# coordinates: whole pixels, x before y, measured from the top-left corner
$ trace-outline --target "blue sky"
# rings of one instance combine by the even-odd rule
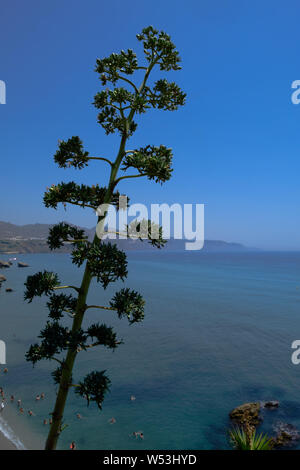
[[[58,1],[12,0],[0,6],[0,78],[7,84],[7,104],[0,107],[1,201],[0,219],[18,224],[67,220],[90,227],[95,224],[95,216],[86,210],[76,209],[53,211],[42,206],[42,196],[46,186],[65,180],[105,185],[107,177],[106,165],[94,163],[86,170],[79,172],[58,169],[52,159],[58,140],[79,134],[90,153],[114,157],[119,139],[106,136],[96,121],[96,110],[92,105],[93,97],[101,86],[94,68],[96,58],[127,48],[142,52],[134,34],[150,24],[170,34],[182,57],[182,70],[168,76],[177,81],[187,94],[187,105],[174,113],[158,111],[142,118],[138,130],[129,147],[151,144],[163,144],[174,149],[174,171],[172,180],[162,187],[146,180],[136,180],[124,183],[120,189],[128,194],[133,202],[148,203],[205,203],[205,238],[240,242],[253,246],[276,249],[300,249],[299,181],[300,107],[291,103],[291,83],[300,77],[299,41],[300,37],[299,21],[300,5],[295,1],[193,0],[127,1],[64,0]]]

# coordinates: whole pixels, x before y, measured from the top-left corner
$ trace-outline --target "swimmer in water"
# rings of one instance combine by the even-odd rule
[[[72,450],[76,450],[76,446],[74,440],[70,445],[70,449]]]
[[[131,395],[130,399],[131,401],[135,401],[136,399],[136,397],[132,395]]]
[[[110,424],[115,424],[116,422],[116,420],[113,416],[109,421]]]

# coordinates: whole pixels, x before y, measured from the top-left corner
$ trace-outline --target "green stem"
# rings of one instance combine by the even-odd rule
[[[64,410],[71,381],[73,368],[77,353],[76,349],[70,348],[67,353],[67,355],[62,367],[62,373],[59,388],[53,413],[52,414],[52,422],[46,443],[45,450],[55,450],[60,433]],[[92,277],[87,263],[85,270],[77,302],[76,314],[73,321],[72,332],[78,331],[81,327],[85,310],[86,300]]]

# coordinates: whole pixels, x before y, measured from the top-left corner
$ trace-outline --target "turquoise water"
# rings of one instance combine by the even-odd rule
[[[101,413],[92,404],[88,409],[83,400],[70,393],[65,419],[68,426],[61,435],[60,448],[67,448],[73,439],[80,449],[228,449],[226,433],[229,424],[228,413],[233,407],[248,401],[281,400],[279,411],[269,412],[262,428],[270,432],[278,420],[296,425],[300,430],[300,367],[291,363],[291,342],[300,338],[300,253],[196,253],[130,252],[129,257],[129,276],[127,285],[140,291],[147,301],[145,321],[141,324],[130,326],[124,320],[118,320],[113,312],[88,311],[88,322],[103,321],[116,328],[118,335],[125,343],[114,352],[98,349],[80,353],[74,379],[78,380],[89,371],[106,369],[112,382],[111,391],[106,398]],[[24,354],[30,344],[35,341],[41,327],[45,324],[47,313],[44,300],[39,299],[30,304],[23,303],[23,284],[27,275],[45,268],[58,271],[62,282],[79,283],[80,271],[72,267],[68,255],[31,255],[20,255],[19,259],[30,264],[29,269],[20,269],[15,266],[2,272],[9,280],[2,286],[16,289],[13,293],[0,292],[0,338],[6,342],[8,374],[0,373],[0,384],[8,396],[12,393],[23,402],[25,411],[32,409],[36,416],[18,416],[16,404],[8,404],[2,414],[28,448],[40,448],[49,428],[42,424],[53,406],[55,391],[48,373],[57,366],[48,362],[39,363],[35,368],[24,362]],[[115,285],[104,293],[96,283],[92,289],[89,302],[104,304],[120,286]],[[130,437],[133,431],[144,431],[144,441]],[[42,392],[46,393],[46,400],[35,403],[35,395]],[[116,424],[109,424],[108,420],[114,416]],[[78,420],[75,413],[80,413],[84,419]],[[137,398],[134,402],[129,399],[132,394]]]

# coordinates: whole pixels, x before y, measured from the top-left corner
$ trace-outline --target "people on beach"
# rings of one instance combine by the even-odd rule
[[[22,406],[21,405],[21,399],[18,399],[17,402],[18,407]]]
[[[0,405],[0,412],[2,412],[5,406],[5,404],[3,400]]]
[[[41,395],[36,395],[36,396],[35,400],[38,401],[39,401],[41,397],[39,396]]]
[[[29,417],[30,416],[34,416],[34,414],[32,410],[28,410]]]
[[[8,372],[8,368],[4,368],[3,372],[6,373]]]
[[[24,413],[24,409],[21,407],[20,406],[19,410],[22,415]]]

